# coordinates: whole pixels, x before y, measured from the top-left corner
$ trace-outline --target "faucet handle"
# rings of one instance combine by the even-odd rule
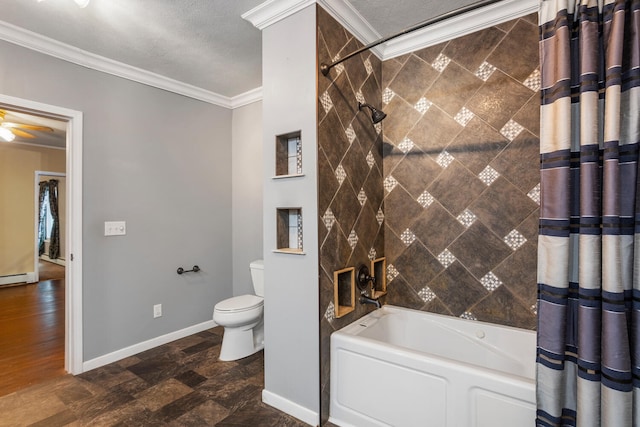
[[[357,277],[357,281],[358,287],[363,293],[366,292],[369,281],[372,283],[372,286],[375,286],[375,277],[370,276],[368,267],[364,264],[359,267]]]

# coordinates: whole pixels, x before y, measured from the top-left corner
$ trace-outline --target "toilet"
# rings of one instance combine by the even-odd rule
[[[226,361],[237,360],[248,356],[264,348],[263,298],[264,294],[264,278],[263,273],[264,267],[263,260],[257,260],[250,263],[251,274],[255,295],[248,294],[234,297],[221,301],[214,306],[213,320],[216,324],[225,327],[219,360]]]

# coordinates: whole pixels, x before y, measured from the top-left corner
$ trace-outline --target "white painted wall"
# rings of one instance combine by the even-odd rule
[[[233,277],[233,295],[240,295],[254,292],[251,280],[249,265],[252,261],[263,257],[263,212],[262,208],[263,200],[263,163],[262,102],[260,101],[233,110],[232,119],[232,211]]]
[[[84,361],[89,360],[141,342],[211,320],[214,303],[232,296],[231,145],[231,110],[88,69],[5,42],[0,40],[0,93],[84,112],[83,159],[83,281]],[[127,236],[103,237],[105,220],[127,220]],[[191,268],[195,263],[203,269],[200,274],[176,275],[177,267]],[[163,303],[163,317],[153,320],[153,304]]]
[[[317,199],[316,52],[316,4],[312,5],[264,29],[262,35],[263,49],[264,209],[265,300],[265,388],[262,400],[315,426],[319,421],[319,333]],[[302,207],[303,221],[303,243],[305,255],[276,253],[276,208]],[[301,130],[302,147],[303,177],[275,179],[275,136]]]

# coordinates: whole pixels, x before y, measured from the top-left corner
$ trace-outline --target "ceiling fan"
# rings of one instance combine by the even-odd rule
[[[46,126],[34,125],[22,123],[8,122],[4,121],[6,113],[6,110],[0,110],[0,138],[8,142],[10,142],[14,140],[16,136],[24,138],[33,139],[37,137],[28,131],[53,132],[53,128]]]

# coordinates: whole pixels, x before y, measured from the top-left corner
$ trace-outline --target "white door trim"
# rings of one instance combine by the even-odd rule
[[[75,375],[83,372],[82,311],[82,181],[83,113],[79,111],[0,94],[0,108],[6,108],[12,110],[67,121],[66,140],[66,184],[67,198],[66,205],[67,221],[65,257],[67,261],[65,280],[65,370],[70,373]]]

